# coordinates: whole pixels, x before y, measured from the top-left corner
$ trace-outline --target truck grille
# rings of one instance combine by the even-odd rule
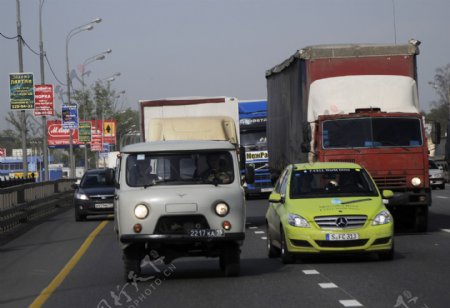
[[[364,226],[367,219],[367,215],[348,215],[346,216],[319,216],[314,218],[314,220],[319,227],[321,228],[336,229],[334,228],[345,229],[358,228]]]
[[[178,215],[174,216],[166,216],[160,217],[156,226],[154,234],[189,234],[190,230],[195,229],[209,229],[209,225],[207,222],[205,217],[201,215]]]
[[[356,162],[355,159],[330,159],[327,161],[332,162],[341,162],[354,163]]]
[[[378,177],[373,177],[374,180],[379,189],[389,189],[402,188],[406,186],[406,177],[404,176],[388,176],[390,177],[376,176]]]

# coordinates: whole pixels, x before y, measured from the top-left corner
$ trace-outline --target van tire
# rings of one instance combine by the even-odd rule
[[[240,272],[240,255],[241,251],[239,245],[235,244],[231,244],[224,247],[224,248],[219,257],[219,264],[221,269],[226,277],[234,277],[239,276]]]

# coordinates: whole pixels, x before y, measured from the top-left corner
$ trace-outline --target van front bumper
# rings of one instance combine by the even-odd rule
[[[120,236],[120,241],[123,243],[169,243],[174,244],[178,243],[183,244],[199,242],[209,242],[207,243],[216,242],[239,241],[243,241],[245,238],[245,232],[236,232],[232,233],[226,233],[222,236],[216,236],[212,237],[208,236],[191,236],[183,234],[170,235],[164,234],[125,234]]]

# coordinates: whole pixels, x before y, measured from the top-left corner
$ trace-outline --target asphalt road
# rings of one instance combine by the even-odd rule
[[[43,307],[265,307],[396,307],[405,308],[450,307],[450,185],[444,190],[433,190],[433,205],[430,210],[429,223],[429,232],[421,234],[402,229],[396,231],[396,252],[394,261],[382,262],[372,255],[345,256],[330,256],[304,260],[291,265],[282,265],[281,260],[267,258],[265,237],[264,216],[267,205],[266,200],[249,200],[247,206],[247,230],[241,258],[241,277],[225,278],[220,271],[217,259],[195,258],[179,259],[168,265],[147,262],[143,269],[145,281],[134,284],[126,284],[123,279],[123,268],[120,249],[113,232],[113,223],[110,219],[82,255],[74,256],[88,237],[104,220],[99,219],[76,223],[72,211],[67,211],[35,227],[25,234],[0,247],[0,307],[26,307],[33,303],[43,302]],[[59,285],[43,299],[41,292],[49,285]],[[74,267],[64,268],[68,264]]]

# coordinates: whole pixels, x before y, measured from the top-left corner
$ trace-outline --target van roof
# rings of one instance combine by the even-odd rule
[[[226,141],[214,141],[206,140],[208,141],[198,140],[194,141],[190,140],[176,140],[172,141],[163,141],[143,142],[129,145],[122,148],[121,152],[125,153],[144,152],[178,151],[211,150],[234,150],[235,148],[230,142]]]

